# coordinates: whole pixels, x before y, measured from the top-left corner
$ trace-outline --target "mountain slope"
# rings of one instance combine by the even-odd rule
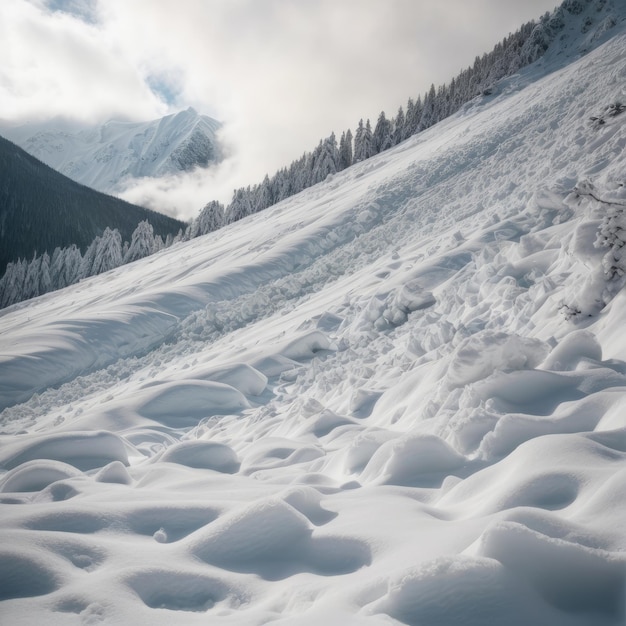
[[[534,66],[507,80],[492,98],[485,98],[429,130],[290,199],[211,234],[1,313],[0,397],[2,401],[0,453],[0,611],[9,623],[107,623],[280,625],[489,624],[572,626],[621,626],[625,620],[626,556],[626,421],[626,296],[622,250],[626,205],[626,113],[613,115],[626,70],[626,31],[623,21],[608,43],[561,70],[536,80],[545,70]]]
[[[44,123],[3,129],[3,134],[34,156],[71,179],[103,192],[110,193],[119,192],[130,178],[157,177],[191,170],[196,167],[205,167],[221,159],[221,152],[215,135],[221,124],[207,116],[199,115],[193,108],[183,111],[153,121],[140,123],[134,122],[110,121],[100,126],[77,129],[54,120]]]
[[[40,254],[47,250],[50,254],[57,246],[62,247],[75,244],[84,250],[97,235],[101,235],[106,227],[118,228],[124,240],[130,241],[132,233],[140,221],[149,220],[156,232],[164,237],[169,233],[175,234],[186,225],[182,222],[98,192],[74,182],[42,163],[8,140],[0,137],[0,275],[8,264],[19,257],[31,258],[36,250]]]

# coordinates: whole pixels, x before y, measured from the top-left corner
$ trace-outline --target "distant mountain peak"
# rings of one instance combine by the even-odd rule
[[[49,122],[2,129],[1,133],[34,156],[71,179],[105,193],[119,193],[130,180],[143,177],[161,177],[200,167],[207,167],[222,160],[222,151],[216,136],[222,124],[209,116],[199,114],[192,106],[183,110],[148,122],[133,122],[113,119],[99,125],[79,127],[57,123],[57,119]]]
[[[35,252],[53,254],[55,247],[65,247],[76,244],[83,252],[96,236],[100,236],[107,227],[118,229],[124,240],[129,241],[138,223],[147,219],[160,236],[174,235],[185,224],[172,218],[90,189],[71,180],[52,169],[13,143],[0,137],[0,232],[0,276],[8,263],[21,258],[31,259]]]

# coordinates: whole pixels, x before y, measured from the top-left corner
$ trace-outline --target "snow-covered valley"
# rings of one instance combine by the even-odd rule
[[[533,66],[501,83],[495,94],[474,101],[450,119],[271,208],[208,235],[0,312],[0,615],[7,624],[179,623],[188,624],[402,624],[623,625],[626,617],[626,315],[622,248],[626,199],[626,113],[612,116],[606,108],[626,97],[626,33],[622,30],[604,45],[562,69],[534,81]]]

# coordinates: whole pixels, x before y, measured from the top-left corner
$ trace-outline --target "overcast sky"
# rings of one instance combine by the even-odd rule
[[[18,122],[41,120],[60,115],[90,123],[118,117],[146,121],[190,106],[225,123],[225,137],[237,155],[215,180],[177,181],[188,188],[189,200],[179,213],[188,215],[213,185],[215,196],[224,199],[224,188],[255,182],[315,146],[320,138],[355,127],[360,117],[375,120],[382,109],[391,117],[407,99],[425,92],[431,83],[442,84],[521,24],[554,8],[559,0],[275,0],[0,0],[0,120]]]

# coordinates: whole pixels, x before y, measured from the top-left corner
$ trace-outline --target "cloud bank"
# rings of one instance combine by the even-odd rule
[[[445,82],[515,28],[553,8],[557,0],[472,0],[449,0],[445,3],[414,0],[184,0],[3,0],[0,6],[0,120],[17,123],[61,116],[87,123],[116,118],[147,120],[190,106],[225,123],[224,135],[237,161],[222,169],[228,172],[228,185],[252,184],[314,147],[321,137],[355,126],[361,117],[375,120],[382,109],[392,116],[407,98],[425,92],[430,85]],[[197,196],[209,193],[195,210],[211,198],[211,188],[218,186],[214,175],[201,189],[195,184]]]

